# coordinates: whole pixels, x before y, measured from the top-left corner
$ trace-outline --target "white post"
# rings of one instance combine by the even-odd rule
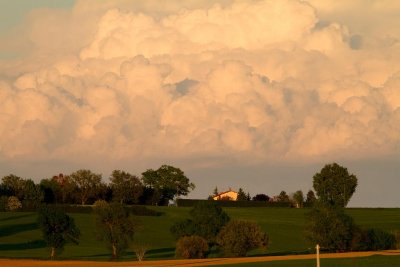
[[[320,247],[318,243],[316,246],[316,253],[317,267],[320,267],[320,257],[319,253],[320,251]]]

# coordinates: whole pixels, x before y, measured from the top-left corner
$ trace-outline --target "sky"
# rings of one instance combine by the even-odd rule
[[[326,164],[336,162],[358,177],[358,187],[349,205],[353,207],[400,207],[400,58],[400,2],[395,0],[356,0],[352,1],[316,0],[216,0],[153,0],[139,1],[117,0],[40,0],[22,1],[0,0],[0,178],[11,173],[37,181],[61,173],[67,174],[83,168],[102,174],[106,182],[113,169],[121,169],[140,176],[143,171],[166,164],[181,168],[196,186],[189,198],[206,198],[217,186],[220,191],[241,188],[252,195],[263,193],[274,197],[283,190],[290,194],[300,189],[306,192],[312,188],[312,177]]]

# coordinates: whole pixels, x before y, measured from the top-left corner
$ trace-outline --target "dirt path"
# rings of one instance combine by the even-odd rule
[[[104,262],[82,261],[51,261],[29,260],[18,260],[0,259],[0,266],[5,267],[40,267],[38,266],[48,267],[52,266],[57,267],[75,267],[79,266],[86,267],[144,267],[190,267],[214,265],[219,265],[243,263],[274,261],[291,260],[314,259],[315,255],[311,254],[307,255],[271,256],[257,257],[233,258],[216,258],[192,260],[162,260],[156,261],[132,262]],[[334,253],[321,254],[321,258],[346,258],[363,257],[375,255],[395,255],[400,256],[400,250],[390,250],[392,251],[366,252]]]

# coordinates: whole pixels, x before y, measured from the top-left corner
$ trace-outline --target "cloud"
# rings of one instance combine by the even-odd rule
[[[166,159],[188,160],[200,165],[217,164],[217,158],[247,164],[280,161],[299,161],[312,162],[320,160],[398,156],[400,152],[400,94],[399,85],[400,57],[397,31],[393,30],[388,39],[341,18],[356,7],[345,3],[328,2],[324,5],[299,1],[267,1],[221,1],[211,4],[207,1],[188,1],[184,9],[175,0],[156,8],[154,1],[138,1],[134,6],[125,1],[78,1],[72,10],[57,11],[45,10],[34,11],[29,17],[28,37],[34,45],[23,57],[1,62],[0,96],[2,105],[0,116],[0,157],[7,162],[33,158],[38,160],[107,161],[111,165],[117,161],[135,161],[148,162]],[[365,20],[365,28],[373,22]],[[384,9],[375,5],[369,9]]]

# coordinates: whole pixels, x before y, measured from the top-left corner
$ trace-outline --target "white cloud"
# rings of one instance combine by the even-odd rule
[[[110,165],[115,161],[148,161],[164,159],[198,159],[200,164],[209,164],[216,158],[251,163],[267,161],[315,161],[324,158],[358,158],[399,155],[400,95],[399,84],[400,58],[397,31],[390,31],[391,39],[377,35],[376,31],[362,31],[359,24],[356,33],[351,20],[342,20],[343,15],[356,8],[352,5],[327,2],[323,5],[298,1],[221,1],[215,4],[205,1],[190,1],[182,10],[175,0],[167,3],[164,9],[155,7],[155,1],[139,1],[131,7],[126,1],[78,1],[74,9],[55,14],[51,9],[33,12],[28,20],[31,24],[29,35],[34,45],[26,57],[1,63],[4,77],[0,83],[0,154],[2,159],[15,160],[23,158],[54,159],[82,162],[108,159]],[[365,27],[374,22],[365,19]],[[359,40],[353,38],[355,33],[360,34]],[[383,8],[374,6],[369,9]]]

